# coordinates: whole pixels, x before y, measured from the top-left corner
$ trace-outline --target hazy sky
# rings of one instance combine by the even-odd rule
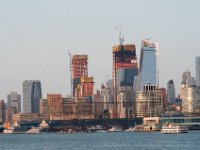
[[[69,62],[68,51],[70,50],[72,54],[88,54],[89,58],[89,75],[94,77],[96,83],[95,88],[99,88],[101,83],[105,82],[107,74],[112,78],[112,46],[118,43],[118,33],[115,28],[115,26],[122,28],[122,32],[125,38],[124,44],[136,44],[138,60],[140,56],[141,39],[150,37],[159,44],[160,85],[165,88],[169,79],[174,79],[177,89],[179,89],[182,73],[188,69],[192,72],[192,76],[195,76],[195,56],[200,56],[200,1],[198,0],[0,0],[0,91],[0,99],[6,99],[6,95],[12,91],[18,91],[21,95],[22,91],[22,84],[23,80],[41,80],[44,98],[47,93],[60,93],[65,96],[70,93],[69,68]]]

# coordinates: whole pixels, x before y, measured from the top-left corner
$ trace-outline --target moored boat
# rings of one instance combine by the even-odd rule
[[[31,129],[26,132],[26,133],[31,134],[36,134],[40,133],[40,129],[35,127],[32,127]]]
[[[121,127],[117,126],[112,126],[112,128],[108,131],[111,132],[122,132],[123,131]]]
[[[24,133],[24,131],[21,127],[16,121],[13,125],[3,130],[3,133],[6,134],[17,134]]]

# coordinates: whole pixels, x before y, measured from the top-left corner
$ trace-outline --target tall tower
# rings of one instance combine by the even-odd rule
[[[10,92],[12,93],[8,94],[7,99],[7,107],[15,107],[17,111],[17,112],[21,112],[21,95],[16,92]]]
[[[188,84],[188,79],[191,78],[191,73],[188,71],[184,72],[183,72],[182,76],[182,80],[180,90],[180,99],[184,99],[185,91],[188,86],[187,82]]]
[[[196,85],[199,86],[200,86],[200,57],[196,57],[195,59],[195,63],[196,77]]]
[[[153,42],[149,39],[146,39],[142,41],[141,55],[140,58],[140,73],[141,87],[139,88],[143,89],[145,87],[143,86],[149,85],[158,87],[159,83],[159,79],[158,56],[158,44]]]
[[[114,101],[116,104],[117,106],[117,97],[120,93],[122,90],[125,94],[126,99],[127,98],[126,102],[130,102],[133,101],[133,89],[134,77],[138,75],[138,66],[136,52],[136,48],[134,44],[132,44],[122,45],[122,42],[120,42],[120,45],[117,45],[113,46],[113,52],[112,50],[113,56],[113,85],[114,91],[113,89],[114,95]],[[114,113],[115,117],[119,117],[119,113],[117,109],[119,107],[115,106],[115,108],[114,108],[116,112]]]
[[[73,97],[77,96],[76,95],[76,90],[78,86],[78,85],[80,82],[80,78],[83,77],[87,77],[88,75],[88,56],[86,55],[73,55],[72,58],[72,69],[71,67],[72,71],[72,75],[73,89],[72,88]]]
[[[175,99],[175,86],[173,80],[169,80],[167,84],[167,98],[168,102],[173,102]]]
[[[40,109],[40,100],[42,97],[41,82],[38,80],[25,80],[23,83],[23,112],[26,113],[38,113]]]
[[[0,124],[3,124],[5,122],[6,116],[6,106],[4,100],[0,100]]]

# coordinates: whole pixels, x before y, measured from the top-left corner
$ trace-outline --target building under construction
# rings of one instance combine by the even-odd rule
[[[88,75],[88,56],[86,55],[73,55],[72,58],[71,66],[72,80],[72,89],[73,93],[72,91],[73,95],[71,96],[75,97],[76,95],[76,90],[78,86],[78,85],[80,82],[80,78],[83,77],[87,77]]]
[[[72,57],[71,68],[72,86],[72,96],[78,98],[86,98],[90,100],[91,100],[93,94],[94,84],[93,77],[88,77],[88,55],[73,55]]]
[[[126,100],[124,100],[124,103],[127,105],[125,107],[124,105],[122,106],[127,108],[126,109],[125,113],[126,113],[125,117],[130,117],[132,116],[134,111],[133,108],[133,103],[134,105],[133,98],[133,89],[134,77],[138,75],[138,66],[136,52],[136,48],[134,44],[130,44],[124,45],[120,43],[120,45],[117,45],[113,46],[113,79],[114,97],[114,101],[116,104],[115,110],[114,117],[119,118],[117,117],[121,116],[119,110],[120,110],[117,105],[118,105],[118,101],[117,98],[119,94],[123,92],[125,94]]]

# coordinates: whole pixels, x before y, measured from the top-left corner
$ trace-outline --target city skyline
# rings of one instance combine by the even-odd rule
[[[68,50],[73,54],[87,54],[89,57],[89,74],[94,77],[95,85],[95,89],[100,89],[100,85],[105,82],[105,77],[112,78],[112,45],[119,44],[118,40],[119,36],[115,27],[121,28],[122,34],[125,38],[124,44],[136,44],[137,56],[140,56],[141,43],[141,39],[150,37],[159,44],[159,75],[160,87],[166,87],[169,80],[173,79],[177,90],[180,86],[182,73],[188,69],[191,71],[191,76],[195,76],[195,57],[200,55],[198,51],[198,41],[200,33],[199,22],[196,18],[200,18],[199,1],[188,1],[190,0],[160,2],[153,0],[150,4],[143,0],[127,1],[123,11],[116,11],[121,9],[121,1],[116,1],[112,0],[108,2],[104,0],[95,2],[88,0],[83,2],[73,1],[62,1],[57,2],[45,0],[41,2],[36,0],[31,2],[20,1],[16,2],[10,2],[2,1],[0,8],[0,15],[2,22],[0,26],[1,33],[0,38],[1,42],[0,47],[1,51],[0,62],[1,73],[0,80],[1,85],[0,98],[6,100],[6,96],[12,91],[16,91],[22,95],[22,82],[25,80],[40,80],[43,86],[43,98],[49,93],[60,93],[64,96],[70,93],[69,61]]]

